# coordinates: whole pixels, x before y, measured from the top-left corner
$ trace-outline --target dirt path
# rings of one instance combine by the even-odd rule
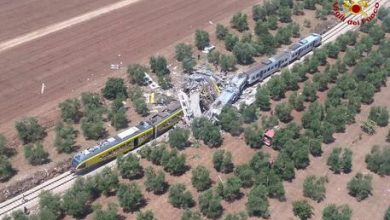
[[[0,54],[0,106],[0,132],[8,134],[13,131],[15,119],[25,115],[46,117],[50,118],[59,102],[69,97],[79,96],[80,92],[99,88],[108,76],[118,76],[118,72],[109,71],[109,64],[123,62],[123,64],[136,63],[165,48],[193,33],[195,29],[209,27],[209,20],[216,21],[222,19],[241,9],[247,8],[254,4],[256,0],[246,0],[242,1],[234,0],[217,0],[213,1],[201,0],[191,0],[187,1],[175,0],[156,0],[154,1],[141,1],[128,7],[120,8],[114,13],[106,14],[94,19],[56,32],[19,46]],[[40,95],[41,85],[44,81],[46,88],[44,95]]]
[[[117,3],[109,5],[104,7],[87,13],[70,19],[62,22],[51,25],[29,33],[19,37],[0,43],[0,53],[17,46],[39,38],[69,27],[82,23],[95,18],[102,15],[109,13],[127,6],[141,0],[124,0]]]

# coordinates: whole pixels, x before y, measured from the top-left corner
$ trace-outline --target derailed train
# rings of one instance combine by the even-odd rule
[[[179,103],[178,102],[174,102],[163,111],[153,116],[147,121],[139,123],[139,125],[130,128],[97,144],[97,145],[77,153],[72,159],[71,164],[71,171],[78,173],[82,171],[90,169],[115,158],[120,155],[124,154],[158,137],[179,122],[182,118],[183,112]]]
[[[320,45],[322,38],[320,34],[312,33],[312,34],[302,39],[297,43],[296,43],[291,46],[285,51],[274,56],[250,69],[246,72],[237,76],[232,79],[227,87],[222,91],[220,96],[215,100],[206,116],[210,118],[216,119],[225,105],[230,104],[236,101],[242,92],[246,88],[244,87],[250,86],[266,78],[295,60],[300,58],[304,55],[311,51],[316,47]]]
[[[175,102],[164,111],[151,117],[148,121],[142,122],[138,125],[122,132],[99,143],[95,146],[77,153],[72,159],[71,168],[72,172],[79,172],[98,165],[113,159],[120,155],[128,152],[158,137],[176,124],[182,119],[183,112],[179,102]],[[236,101],[246,86],[250,86],[264,79],[295,60],[298,59],[321,44],[321,35],[314,33],[309,36],[292,45],[289,49],[252,68],[247,72],[233,78],[229,85],[224,89],[219,97],[215,100],[206,116],[213,118],[219,115],[223,107]]]

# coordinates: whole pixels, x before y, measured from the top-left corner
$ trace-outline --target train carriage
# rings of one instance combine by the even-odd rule
[[[124,154],[156,138],[168,130],[181,120],[183,113],[180,104],[175,102],[174,104],[169,106],[167,110],[156,115],[152,116],[150,120],[146,122],[142,122],[137,126],[129,128],[113,137],[111,137],[99,143],[95,146],[87,149],[78,153],[72,158],[71,166],[72,172],[79,172],[99,165],[115,158],[120,155]]]

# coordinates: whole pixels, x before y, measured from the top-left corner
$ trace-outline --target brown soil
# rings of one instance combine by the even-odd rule
[[[115,2],[114,0],[85,0],[81,1],[75,0],[69,0],[65,2],[60,0],[20,0],[16,1],[10,0],[5,0],[0,3],[0,29],[2,30],[0,34],[0,42],[29,32],[45,26],[53,24],[89,11]]]

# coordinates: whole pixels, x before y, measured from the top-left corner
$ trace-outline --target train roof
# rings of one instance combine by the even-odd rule
[[[74,157],[76,160],[81,161],[96,155],[132,137],[152,127],[153,126],[146,122],[141,122],[139,125],[129,128],[118,134],[114,136],[100,142],[96,145],[92,147],[77,153]]]
[[[158,113],[149,118],[149,120],[150,124],[155,125],[156,125],[169,116],[176,111],[182,108],[179,102],[175,101],[168,105],[166,109],[164,109],[164,111]]]

